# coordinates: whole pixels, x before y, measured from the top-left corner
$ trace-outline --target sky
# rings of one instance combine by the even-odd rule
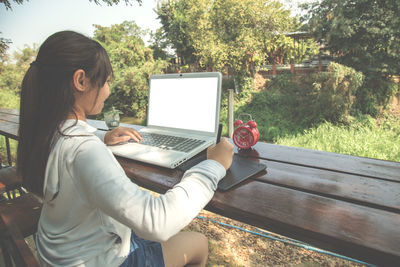
[[[102,5],[98,5],[88,0],[34,0],[24,1],[22,5],[17,4],[11,0],[12,10],[6,10],[5,5],[0,3],[0,37],[8,39],[11,39],[12,43],[8,51],[10,53],[23,48],[25,44],[32,46],[35,42],[38,46],[49,36],[57,31],[66,30],[73,30],[84,34],[88,36],[93,36],[94,28],[92,25],[95,24],[108,27],[114,24],[119,24],[126,20],[133,21],[142,29],[146,29],[154,31],[161,26],[156,17],[154,10],[157,4],[157,0],[142,0],[142,6],[133,0],[131,5],[126,5],[123,0],[120,4],[111,7],[100,1]],[[289,8],[296,8],[298,2],[309,2],[313,0],[280,0]],[[149,37],[144,37],[146,43]]]
[[[22,49],[25,44],[31,46],[35,43],[39,45],[49,36],[57,31],[66,30],[73,30],[89,36],[93,36],[94,29],[93,24],[97,24],[103,26],[110,26],[114,24],[119,24],[126,20],[133,21],[142,29],[148,29],[154,31],[161,26],[156,18],[156,14],[153,10],[156,6],[156,0],[143,0],[141,6],[136,2],[132,1],[132,6],[122,3],[110,7],[102,1],[100,6],[88,0],[30,0],[20,5],[12,2],[12,10],[7,10],[3,4],[0,4],[0,37],[9,39],[13,42],[10,46],[8,52],[12,52],[18,49]]]

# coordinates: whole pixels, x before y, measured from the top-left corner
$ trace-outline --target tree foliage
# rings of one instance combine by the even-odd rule
[[[359,106],[365,112],[374,113],[372,106],[381,106],[388,102],[388,98],[396,91],[396,86],[390,82],[390,76],[400,74],[400,1],[386,0],[324,0],[303,6],[309,11],[305,18],[308,22],[308,26],[317,40],[326,45],[327,49],[337,57],[340,63],[352,67],[358,71],[362,71],[366,77],[363,90],[359,90],[358,100],[360,101]]]
[[[142,37],[145,33],[133,22],[126,21],[120,24],[114,25],[107,27],[103,27],[99,25],[95,25],[94,39],[100,42],[107,51],[109,55],[114,72],[114,76],[111,85],[111,94],[106,104],[106,109],[112,105],[121,111],[126,115],[134,116],[141,119],[145,116],[148,99],[148,78],[153,74],[162,72],[167,66],[167,62],[160,59],[154,60],[152,49],[146,47]]]
[[[158,58],[166,60],[170,59],[174,56],[170,54],[170,45],[165,36],[161,28],[160,28],[155,31],[156,32],[151,32],[150,35],[151,38],[149,48],[153,49],[153,55],[155,59],[159,59]]]
[[[22,80],[24,76],[26,71],[29,67],[29,65],[36,57],[38,50],[37,45],[34,44],[32,47],[25,45],[23,49],[15,52],[11,58],[5,56],[0,63],[0,90],[6,90],[11,91],[16,94],[20,93]]]
[[[3,59],[5,56],[10,44],[12,43],[10,39],[5,39],[7,38],[0,37],[0,60],[4,61],[3,60]],[[1,35],[1,31],[0,33]]]
[[[273,56],[279,53],[293,53],[292,39],[288,42],[283,33],[295,30],[299,26],[294,18],[290,17],[290,12],[284,8],[278,1],[264,0],[170,0],[162,2],[158,7],[157,11],[165,36],[169,40],[179,56],[184,57],[184,63],[195,63],[213,70],[221,70],[226,66],[237,75],[250,75],[253,64],[263,61],[266,56]],[[276,45],[277,41],[281,41],[280,45]]]
[[[359,0],[355,1],[349,0],[324,0],[319,5],[314,3],[309,11],[309,25],[315,36],[318,40],[324,42],[329,50],[337,55],[344,64],[363,72],[376,71],[385,75],[400,74],[400,2],[389,0]]]
[[[193,63],[197,60],[194,56],[195,49],[194,49],[192,40],[189,34],[192,30],[193,24],[189,17],[186,14],[187,11],[191,9],[195,5],[197,1],[190,0],[188,1],[173,1],[165,1],[158,5],[156,11],[159,19],[162,25],[164,36],[172,45],[176,52],[178,56],[182,58],[185,64],[189,63]],[[199,0],[199,5],[205,1]]]
[[[0,3],[3,3],[5,5],[6,9],[12,9],[11,6],[11,4],[9,0],[0,0]],[[23,0],[14,0],[12,1],[18,4],[21,4],[25,1]]]

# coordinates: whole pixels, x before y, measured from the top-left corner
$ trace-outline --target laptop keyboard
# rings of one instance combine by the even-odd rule
[[[166,135],[150,133],[141,133],[142,138],[141,144],[158,147],[162,149],[170,150],[174,150],[184,152],[188,152],[200,145],[206,141],[202,140],[194,139],[181,137]]]

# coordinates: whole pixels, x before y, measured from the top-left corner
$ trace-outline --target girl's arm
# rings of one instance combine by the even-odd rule
[[[159,241],[165,241],[175,234],[192,221],[194,217],[198,214],[211,199],[219,181],[225,176],[225,168],[215,160],[207,160],[187,171],[180,182],[164,194],[156,197],[146,191],[142,190],[127,177],[124,171],[106,146],[97,140],[92,139],[81,144],[75,153],[71,168],[75,177],[79,177],[82,193],[90,204],[100,209],[105,213],[134,230],[142,238]]]

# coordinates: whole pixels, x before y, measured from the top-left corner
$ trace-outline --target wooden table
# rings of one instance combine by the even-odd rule
[[[12,165],[11,155],[10,151],[10,147],[9,138],[13,139],[17,139],[18,134],[19,112],[18,110],[12,109],[8,109],[0,108],[0,135],[4,135],[5,139],[8,161],[8,165]]]
[[[216,192],[206,209],[219,214],[296,239],[309,243],[314,246],[380,266],[400,266],[400,162],[393,162],[283,146],[259,142],[252,150],[235,151],[238,155],[266,164],[267,170],[225,192]],[[117,157],[128,176],[139,185],[161,194],[179,182],[183,174],[180,170],[163,168],[123,158]],[[6,110],[0,110],[0,134],[17,139],[18,115]],[[104,123],[99,121],[88,121],[99,128],[105,127]]]

